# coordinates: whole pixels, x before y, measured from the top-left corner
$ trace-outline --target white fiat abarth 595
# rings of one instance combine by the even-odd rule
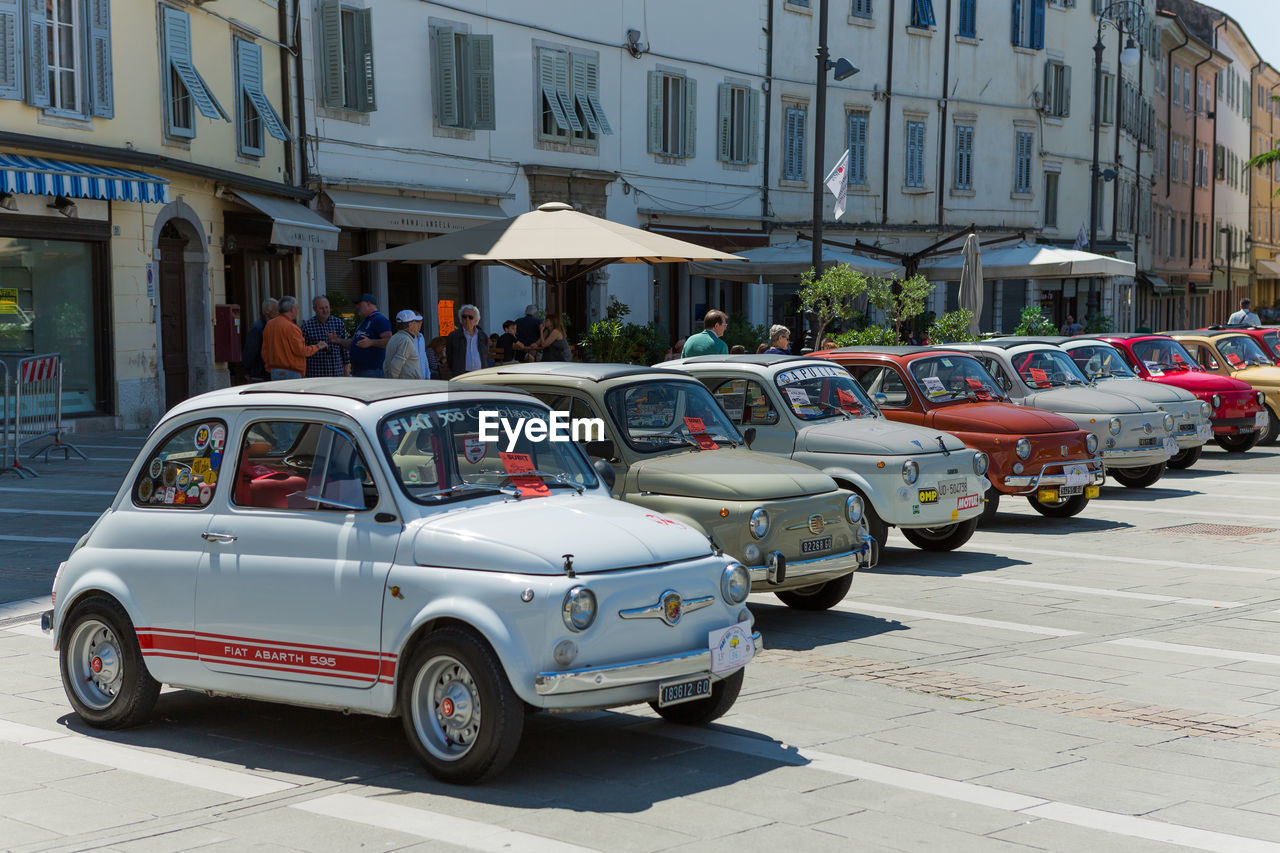
[[[501,771],[517,750],[526,710],[602,708],[649,702],[668,721],[706,724],[732,707],[759,640],[745,602],[752,584],[746,568],[712,550],[706,538],[672,518],[613,499],[603,478],[573,441],[529,440],[555,427],[547,406],[520,392],[456,383],[355,379],[305,379],[224,389],[196,397],[175,407],[154,430],[113,502],[60,567],[42,626],[55,637],[65,692],[79,716],[97,728],[121,728],[146,719],[162,685],[292,704],[402,717],[409,741],[430,772],[448,781],[473,782]],[[482,441],[482,417],[531,427],[510,443]]]

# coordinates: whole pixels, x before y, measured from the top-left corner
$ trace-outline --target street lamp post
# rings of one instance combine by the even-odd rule
[[[1231,263],[1232,259],[1233,241],[1233,235],[1231,229],[1226,226],[1222,226],[1219,230],[1221,234],[1225,235],[1226,241],[1226,290],[1229,296],[1232,292]]]
[[[1096,42],[1093,47],[1094,57],[1094,91],[1093,138],[1090,195],[1090,217],[1089,248],[1091,252],[1096,252],[1098,221],[1098,207],[1099,179],[1104,173],[1100,170],[1099,155],[1102,96],[1102,58],[1104,50],[1102,35],[1105,23],[1110,23],[1123,35],[1128,35],[1127,43],[1120,54],[1120,64],[1126,68],[1134,68],[1140,60],[1141,53],[1133,40],[1133,32],[1142,25],[1145,15],[1145,10],[1141,3],[1134,0],[1115,0],[1102,11],[1099,17]],[[1111,180],[1117,174],[1112,170],[1107,170],[1106,180]]]

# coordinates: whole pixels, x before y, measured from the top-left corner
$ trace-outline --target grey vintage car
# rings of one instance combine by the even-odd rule
[[[1175,417],[1144,398],[1111,393],[1094,387],[1065,350],[1033,338],[993,338],[979,343],[948,344],[941,348],[972,353],[1004,388],[1013,402],[1062,414],[1096,435],[1107,474],[1126,487],[1141,488],[1154,484],[1164,473],[1169,459],[1179,452],[1174,434],[1176,425]]]
[[[872,533],[884,547],[889,526],[898,526],[909,541],[924,550],[951,551],[970,539],[982,514],[988,458],[947,432],[888,421],[844,367],[813,358],[781,355],[701,356],[663,363],[663,368],[687,372],[706,384],[733,422],[756,430],[752,448],[788,457],[820,469],[867,500],[866,516]]]
[[[605,439],[584,443],[589,455],[608,461],[615,475],[613,494],[622,500],[652,509],[704,533],[714,546],[744,563],[750,572],[753,592],[773,592],[790,607],[813,610],[829,608],[845,597],[855,569],[874,565],[878,553],[864,517],[864,500],[825,474],[806,465],[748,449],[747,442],[704,387],[694,378],[664,370],[630,365],[546,362],[503,366],[466,373],[466,382],[519,388],[576,419],[600,419],[604,423]]]

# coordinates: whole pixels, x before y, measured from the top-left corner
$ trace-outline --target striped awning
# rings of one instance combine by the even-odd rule
[[[168,203],[169,197],[167,179],[144,173],[125,169],[22,155],[0,153],[0,192],[122,201]]]

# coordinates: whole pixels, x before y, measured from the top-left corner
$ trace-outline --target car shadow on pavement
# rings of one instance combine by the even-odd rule
[[[956,576],[1030,565],[1028,561],[1003,556],[983,549],[987,546],[970,543],[962,549],[944,553],[925,552],[913,549],[891,547],[882,552],[880,561],[874,569],[861,569],[855,577],[867,574],[938,576]],[[998,551],[998,546],[990,546],[993,551]]]
[[[1193,485],[1188,488],[1171,488],[1165,485],[1137,489],[1117,488],[1109,488],[1103,492],[1102,501],[1147,502],[1163,498],[1175,498],[1199,496],[1204,496],[1203,492],[1195,490]]]
[[[799,651],[811,650],[837,643],[861,640],[894,631],[906,630],[907,626],[892,620],[846,610],[800,611],[780,604],[774,605],[752,601],[749,606],[755,618],[755,626],[763,635],[766,648]]]
[[[978,533],[1023,534],[1059,537],[1073,533],[1088,532],[1094,533],[1128,529],[1135,527],[1135,525],[1099,517],[1091,517],[1087,514],[1096,512],[1100,515],[1105,512],[1104,508],[1089,506],[1084,511],[1085,515],[1064,519],[1052,519],[1034,515],[1007,513],[997,513],[996,518],[979,526]],[[998,546],[991,546],[998,550]]]
[[[1218,469],[1209,469],[1197,467],[1188,469],[1167,469],[1160,479],[1165,480],[1191,480],[1205,478],[1205,479],[1230,475],[1234,472]],[[1241,459],[1246,458],[1241,455]]]

